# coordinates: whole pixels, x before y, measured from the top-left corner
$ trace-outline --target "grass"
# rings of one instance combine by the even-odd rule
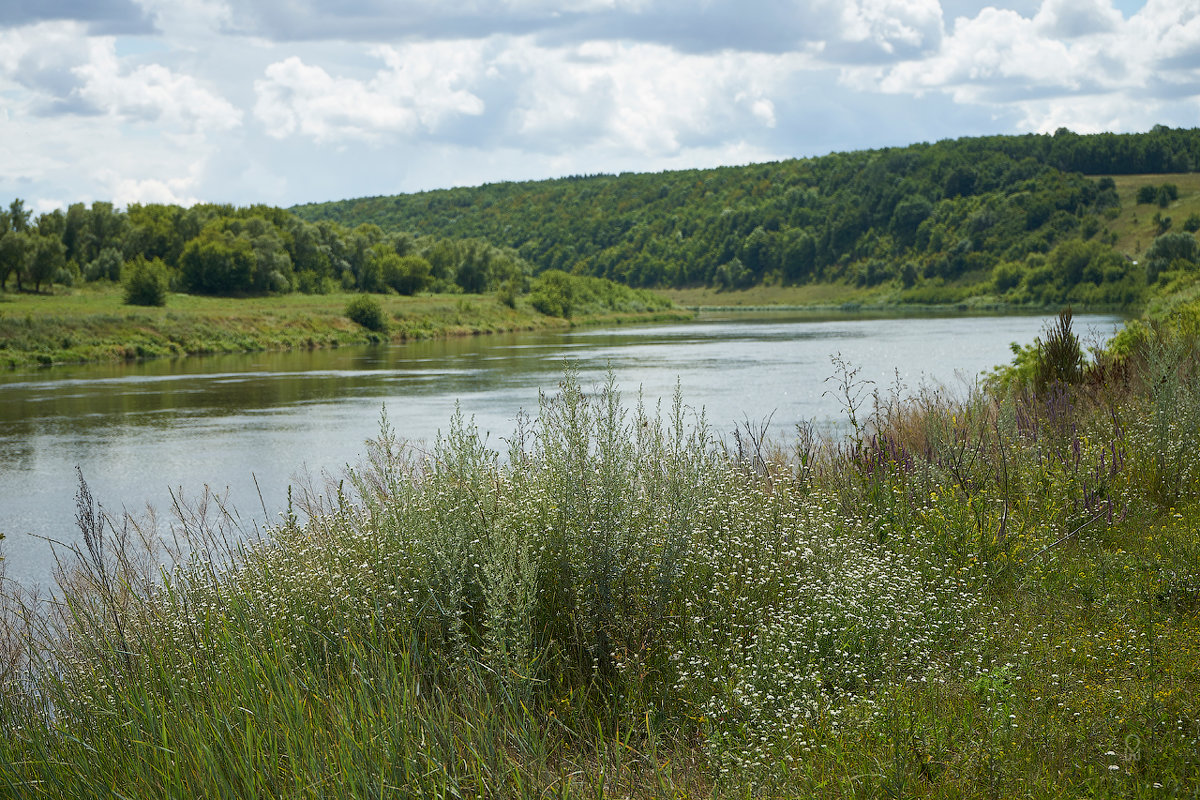
[[[571,372],[498,454],[460,414],[428,452],[400,447],[386,420],[360,468],[302,496],[277,528],[244,542],[230,515],[181,508],[172,532],[106,518],[81,484],[78,515],[86,546],[66,559],[55,598],[33,598],[11,589],[0,632],[0,785],[17,797],[1011,797],[1191,797],[1200,775],[1200,463],[1200,387],[1195,336],[1163,333],[1116,362],[1104,360],[1043,391],[982,389],[962,399],[935,390],[877,396],[869,409],[850,365],[836,376],[851,410],[851,433],[823,443],[802,427],[787,446],[773,446],[762,428],[745,428],[725,444],[679,398],[666,410],[628,403],[609,385],[582,387]],[[162,542],[180,543],[169,568],[159,572]]]
[[[869,288],[843,283],[827,283],[792,286],[766,284],[738,290],[721,290],[709,287],[656,290],[679,306],[704,311],[800,310],[823,311],[860,311],[893,315],[943,313],[990,313],[1019,310],[1026,313],[1037,308],[1026,305],[1018,306],[1005,302],[991,292],[992,288],[986,277],[972,273],[946,285],[936,284],[921,285],[905,290],[892,283]],[[1058,309],[1046,306],[1049,312]]]
[[[1171,218],[1172,222],[1169,232],[1175,233],[1184,232],[1184,224],[1191,214],[1200,214],[1200,174],[1194,173],[1113,176],[1121,203],[1121,210],[1117,217],[1106,223],[1109,230],[1117,235],[1116,249],[1134,259],[1140,259],[1159,234],[1159,225],[1153,220],[1156,214]],[[1156,187],[1165,184],[1174,184],[1178,189],[1178,198],[1164,208],[1154,204],[1137,204],[1137,190],[1143,186],[1151,185]]]
[[[386,332],[369,330],[345,317],[347,304],[358,294],[303,295],[296,294],[268,297],[226,298],[171,294],[164,308],[124,306],[120,287],[91,285],[54,294],[0,294],[0,365],[14,366],[304,348],[322,348],[413,339],[690,317],[681,309],[661,309],[650,312],[615,311],[580,314],[569,321],[539,314],[522,299],[511,308],[489,295],[377,296],[387,322]]]
[[[767,306],[826,307],[837,307],[849,303],[869,303],[880,290],[869,290],[844,284],[824,283],[798,286],[760,285],[741,290],[721,290],[710,287],[679,289],[660,289],[659,292],[681,306],[692,308],[750,308]]]

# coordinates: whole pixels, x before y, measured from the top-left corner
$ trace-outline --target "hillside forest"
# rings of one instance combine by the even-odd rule
[[[123,282],[129,303],[162,304],[168,291],[227,296],[268,295],[294,292],[495,293],[509,305],[525,293],[544,314],[570,315],[570,275],[603,278],[635,287],[745,287],[829,283],[875,289],[895,303],[956,303],[981,296],[1009,304],[1136,308],[1153,285],[1167,285],[1195,271],[1200,213],[1181,214],[1178,183],[1148,180],[1123,202],[1120,176],[1187,173],[1200,166],[1200,130],[1157,128],[1144,134],[994,136],[737,167],[644,174],[605,175],[490,185],[295,207],[135,204],[123,210],[101,201],[35,214],[18,198],[0,213],[0,291],[29,291],[101,281]],[[1148,230],[1145,239],[1126,236],[1132,224]]]
[[[424,235],[478,237],[514,250],[538,270],[555,269],[603,277],[633,286],[743,288],[764,284],[839,283],[893,291],[890,302],[953,303],[984,294],[1013,305],[1137,306],[1149,284],[1168,281],[1195,265],[1194,233],[1200,228],[1200,214],[1177,213],[1179,186],[1153,179],[1124,204],[1119,189],[1124,177],[1187,173],[1200,167],[1200,131],[1158,127],[1147,133],[1080,135],[1062,129],[1052,135],[992,136],[746,166],[645,174],[601,175],[455,189],[300,206],[292,210],[305,219],[374,224]],[[1132,225],[1144,236],[1123,241]]]

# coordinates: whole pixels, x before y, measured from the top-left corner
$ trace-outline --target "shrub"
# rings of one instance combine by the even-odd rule
[[[379,259],[383,283],[401,295],[413,295],[427,288],[432,281],[432,267],[426,259],[413,255],[403,256],[387,253]]]
[[[515,309],[518,292],[518,288],[515,280],[511,279],[507,279],[501,283],[496,292],[497,298],[502,304]]]
[[[1040,394],[1054,385],[1068,385],[1077,383],[1083,371],[1084,357],[1081,345],[1078,338],[1072,330],[1072,310],[1068,307],[1060,312],[1056,323],[1047,330],[1045,339],[1037,341],[1037,355],[1033,378],[1035,391]]]
[[[379,332],[387,331],[387,322],[383,310],[378,300],[366,294],[354,297],[347,305],[345,315],[351,320],[369,330]]]
[[[574,294],[574,285],[568,275],[558,270],[549,270],[536,279],[530,297],[530,302],[537,311],[548,316],[567,318],[571,316]]]
[[[124,289],[124,302],[130,305],[153,306],[165,306],[169,282],[168,272],[164,263],[159,259],[148,261],[139,256],[128,268]]]
[[[84,277],[86,281],[107,280],[116,282],[121,280],[124,262],[119,250],[111,247],[106,247],[99,252],[95,259],[88,263],[84,270]]]
[[[1003,294],[1020,285],[1023,274],[1023,268],[1018,264],[1007,262],[1002,262],[994,267],[992,271],[992,276],[997,293]]]

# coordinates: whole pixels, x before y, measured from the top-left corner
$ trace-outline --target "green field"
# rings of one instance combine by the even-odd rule
[[[1177,174],[1113,176],[1121,202],[1121,212],[1109,223],[1109,227],[1118,237],[1114,246],[1119,251],[1135,259],[1140,259],[1159,233],[1159,225],[1154,222],[1154,214],[1171,218],[1170,232],[1183,232],[1185,221],[1193,214],[1200,214],[1200,173],[1181,173]],[[1165,183],[1175,185],[1178,189],[1178,199],[1171,201],[1165,208],[1155,204],[1136,204],[1137,190],[1144,186],[1159,186]]]
[[[691,314],[681,309],[618,312],[598,310],[566,319],[539,314],[523,297],[511,308],[490,295],[374,295],[384,310],[388,326],[385,332],[370,331],[346,318],[346,305],[357,293],[319,295],[293,294],[264,297],[229,298],[171,294],[165,307],[124,306],[120,286],[93,284],[80,289],[59,289],[54,294],[0,293],[0,366],[119,360],[156,357],[324,347],[506,331],[550,329],[581,325],[686,318]]]

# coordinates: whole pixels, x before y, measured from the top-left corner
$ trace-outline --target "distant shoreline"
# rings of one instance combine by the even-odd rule
[[[692,319],[694,312],[681,308],[651,311],[583,314],[567,319],[542,315],[521,301],[512,309],[490,295],[447,294],[415,297],[376,294],[388,321],[387,331],[370,331],[345,317],[345,305],[355,293],[234,298],[171,295],[165,307],[123,306],[119,288],[107,287],[59,295],[0,294],[0,368],[45,367],[70,364],[131,362],[154,358],[328,348],[509,332],[568,329],[573,327]]]

